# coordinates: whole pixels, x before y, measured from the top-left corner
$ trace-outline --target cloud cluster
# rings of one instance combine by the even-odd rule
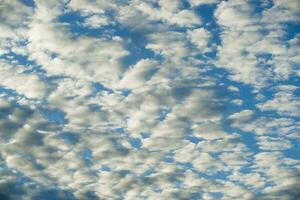
[[[225,199],[272,199],[276,197],[289,200],[297,198],[299,185],[299,174],[300,124],[299,120],[300,104],[298,83],[300,59],[299,55],[300,33],[296,30],[299,14],[296,1],[288,0],[261,1],[173,0],[92,1],[88,0],[14,1],[3,0],[0,6],[0,199],[52,199],[56,200],[95,199]]]
[[[218,6],[214,14],[219,24],[223,30],[220,35],[221,44],[218,50],[218,65],[222,66],[230,72],[232,80],[243,82],[258,87],[265,87],[277,80],[288,80],[290,76],[297,74],[299,62],[297,52],[299,45],[292,42],[299,36],[292,37],[288,36],[288,32],[282,23],[297,23],[297,16],[299,16],[292,5],[295,2],[291,1],[282,2],[280,1],[274,1],[274,5],[270,7],[263,3],[261,5],[251,4],[251,1],[223,1]],[[259,13],[256,12],[256,7],[267,7]],[[290,41],[294,44],[289,45]]]

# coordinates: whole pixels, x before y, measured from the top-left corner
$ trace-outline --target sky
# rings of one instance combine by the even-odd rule
[[[297,0],[46,0],[0,0],[0,200],[153,200],[277,200],[300,200],[300,4]]]

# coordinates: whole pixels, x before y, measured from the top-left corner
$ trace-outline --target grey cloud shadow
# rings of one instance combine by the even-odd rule
[[[76,200],[76,199],[73,194],[73,193],[67,190],[55,189],[47,189],[42,191],[41,191],[37,194],[34,196],[33,196],[32,200],[65,200]]]
[[[254,196],[251,200],[271,200],[275,199],[294,200],[299,200],[300,198],[300,171],[296,171],[293,177],[295,181],[294,183],[284,188],[273,192],[260,194]]]
[[[3,200],[17,200],[21,199],[26,196],[33,200],[77,200],[74,195],[71,191],[58,188],[46,188],[42,187],[41,189],[36,191],[35,189],[25,188],[24,183],[20,182],[9,181],[2,183],[0,186],[0,199]]]
[[[0,138],[5,139],[10,139],[18,129],[22,127],[28,118],[29,118],[33,115],[33,111],[26,107],[22,107],[18,105],[10,104],[8,106],[2,107],[0,109]],[[16,120],[13,120],[9,119],[9,115],[13,115]]]

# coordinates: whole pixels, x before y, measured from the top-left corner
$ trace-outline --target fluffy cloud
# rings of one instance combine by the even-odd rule
[[[203,28],[198,28],[200,29],[195,29],[191,31],[188,32],[189,37],[192,43],[195,44],[200,51],[205,52],[209,51],[208,45],[210,41],[212,36],[211,35],[208,31]]]
[[[18,1],[11,2],[6,0],[1,2],[0,12],[1,11],[0,17],[1,21],[0,26],[1,29],[0,38],[4,39],[7,38],[11,38],[15,39],[25,37],[26,33],[25,29],[32,12],[31,8],[26,6]]]
[[[222,44],[219,48],[218,54],[219,60],[219,65],[224,67],[231,72],[231,78],[236,81],[244,82],[259,87],[263,87],[274,81],[271,77],[275,77],[279,80],[284,80],[288,79],[297,67],[286,58],[294,58],[294,50],[289,51],[287,46],[285,45],[288,39],[286,39],[287,31],[279,22],[272,20],[273,21],[267,20],[274,17],[266,16],[265,13],[269,13],[271,15],[281,15],[274,18],[292,23],[296,20],[290,16],[297,16],[297,14],[293,13],[293,8],[288,6],[292,2],[281,3],[277,2],[274,6],[269,9],[264,10],[260,16],[255,11],[255,5],[249,1],[243,2],[245,1],[226,2],[224,1],[219,4],[217,9],[214,14],[217,19],[218,23],[222,26],[224,30],[221,35]],[[275,11],[278,7],[286,7],[284,8],[279,8],[286,11],[286,13]]]
[[[141,60],[134,66],[125,72],[123,78],[119,81],[120,87],[122,87],[130,89],[141,88],[153,75],[157,70],[158,68],[158,63],[147,59],[148,60]]]
[[[92,28],[99,28],[103,26],[105,26],[109,24],[109,20],[105,17],[107,16],[96,15],[92,15],[92,16],[87,17],[83,24],[85,26]]]
[[[192,26],[201,24],[201,19],[195,13],[190,10],[183,9],[181,8],[182,6],[180,1],[171,1],[169,0],[163,1],[162,0],[158,2],[159,6],[159,8],[155,8],[153,5],[142,2],[143,3],[138,4],[137,8],[150,17],[150,19],[157,20],[162,20],[167,22],[168,23],[173,24],[184,27],[192,27]]]
[[[29,98],[33,98],[40,99],[44,97],[49,90],[50,89],[45,82],[40,79],[37,75],[24,73],[21,72],[27,70],[21,67],[14,66],[10,66],[12,65],[6,63],[0,62],[1,67],[0,70],[0,79],[1,77],[0,85],[3,87],[14,90],[21,95],[23,95]]]
[[[193,6],[199,6],[207,4],[211,4],[216,3],[219,1],[217,0],[189,0],[189,3]]]
[[[293,95],[293,91],[283,90],[285,91],[281,91],[277,92],[274,96],[274,99],[271,99],[265,102],[257,104],[257,107],[262,110],[265,111],[276,111],[278,114],[288,116],[298,116],[300,112],[300,102],[298,97]]]

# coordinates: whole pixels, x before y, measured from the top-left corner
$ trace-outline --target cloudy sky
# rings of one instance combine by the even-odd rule
[[[297,0],[68,0],[0,0],[0,200],[95,200],[99,199],[128,200],[212,200],[216,199],[233,200],[297,200],[300,194],[300,4]]]

